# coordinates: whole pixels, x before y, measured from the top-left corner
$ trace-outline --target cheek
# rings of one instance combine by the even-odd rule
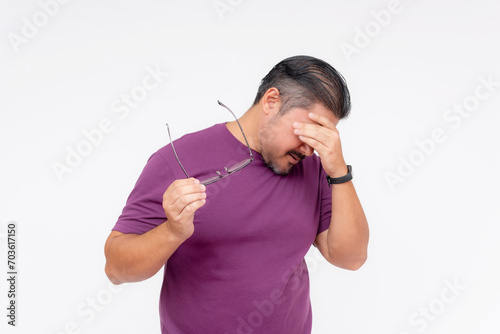
[[[294,134],[294,129],[292,123],[288,122],[277,122],[272,125],[266,129],[265,134],[261,139],[263,144],[265,144],[268,148],[272,148],[272,151],[277,155],[285,155],[291,150],[296,150],[302,143],[299,138],[298,135]]]
[[[298,149],[303,143],[298,137],[298,136],[292,133],[288,136],[283,138],[284,139],[277,143],[279,145],[281,154],[286,155],[291,151],[298,151]]]

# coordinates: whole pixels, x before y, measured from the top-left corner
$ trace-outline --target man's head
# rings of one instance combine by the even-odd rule
[[[312,155],[314,150],[298,138],[293,132],[293,122],[314,123],[307,115],[309,111],[325,116],[336,124],[343,118],[348,116],[350,109],[350,96],[344,79],[331,65],[317,58],[306,56],[294,56],[286,59],[277,64],[263,79],[259,88],[252,108],[256,108],[263,113],[258,131],[258,148],[266,165],[278,175],[285,175],[289,173],[293,166],[306,157]]]
[[[348,116],[351,107],[350,100],[350,96],[344,78],[330,65],[322,60],[308,56],[295,56],[286,59],[275,65],[272,69],[262,80],[254,101],[254,105],[258,104],[266,92],[273,87],[277,88],[280,94],[281,102],[280,114],[283,114],[289,110],[295,108],[309,109],[313,104],[317,103],[321,104],[335,115],[339,120]]]

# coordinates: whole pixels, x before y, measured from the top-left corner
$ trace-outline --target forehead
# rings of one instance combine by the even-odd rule
[[[308,118],[308,113],[311,112],[325,117],[335,124],[335,127],[339,123],[339,119],[333,114],[334,113],[322,105],[318,103],[316,103],[308,109],[300,108],[296,108],[292,109],[285,114],[293,122],[297,121],[300,122],[305,123],[320,124]]]

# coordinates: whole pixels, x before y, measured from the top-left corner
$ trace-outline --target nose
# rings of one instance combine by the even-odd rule
[[[304,143],[300,146],[300,152],[307,157],[311,156],[314,152],[314,149],[308,145]]]

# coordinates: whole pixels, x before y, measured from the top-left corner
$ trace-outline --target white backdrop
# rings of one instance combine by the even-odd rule
[[[344,75],[352,95],[352,115],[339,125],[346,162],[353,164],[355,184],[372,229],[368,261],[360,271],[350,272],[330,266],[312,249],[306,258],[310,270],[314,334],[402,334],[429,333],[478,334],[499,332],[500,290],[499,195],[499,161],[500,49],[500,7],[496,1],[435,0],[291,1],[210,0],[206,1],[136,1],[0,0],[1,97],[0,102],[0,268],[1,333],[159,333],[158,301],[162,272],[147,281],[114,287],[104,275],[104,243],[149,155],[169,142],[164,123],[169,121],[174,138],[230,119],[216,103],[218,98],[241,116],[250,106],[261,78],[279,61],[291,55],[308,54],[328,61]],[[16,328],[8,325],[7,223],[17,222],[17,247]]]

